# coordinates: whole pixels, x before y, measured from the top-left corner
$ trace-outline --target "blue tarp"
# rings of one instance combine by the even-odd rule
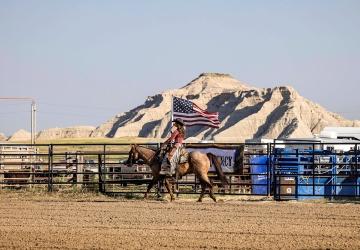
[[[252,194],[262,194],[266,195],[267,193],[267,184],[268,180],[267,171],[268,156],[264,155],[262,156],[255,156],[250,159],[250,168],[252,184]]]

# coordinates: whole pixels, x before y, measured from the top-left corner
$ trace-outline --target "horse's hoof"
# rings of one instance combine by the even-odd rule
[[[199,199],[198,201],[197,199],[197,202],[201,202],[203,201]]]
[[[165,202],[169,202],[168,201],[165,197],[161,197],[156,200],[158,201]]]

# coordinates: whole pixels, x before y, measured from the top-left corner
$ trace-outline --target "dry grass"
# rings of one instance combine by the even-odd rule
[[[109,138],[95,138],[88,137],[84,138],[71,138],[53,139],[36,141],[36,144],[108,144],[127,143],[156,143],[161,142],[165,139],[154,138],[132,137]],[[29,141],[18,141],[20,142],[15,142],[13,143],[22,144],[20,143],[28,144],[31,142]]]

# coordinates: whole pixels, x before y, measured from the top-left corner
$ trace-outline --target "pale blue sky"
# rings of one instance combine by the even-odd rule
[[[118,113],[128,110],[143,103],[146,97],[170,89],[182,87],[203,72],[228,72],[238,79],[257,87],[272,87],[278,85],[291,85],[303,95],[330,110],[352,119],[360,119],[360,100],[359,96],[360,82],[360,1],[337,0],[285,1],[228,1],[119,1],[66,1],[0,0],[0,96],[29,96],[35,98],[38,106],[38,129],[79,125],[99,125]],[[0,131],[8,135],[20,128],[30,129],[30,104],[22,102],[0,102]]]

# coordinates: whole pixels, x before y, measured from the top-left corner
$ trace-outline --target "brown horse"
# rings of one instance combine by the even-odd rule
[[[194,151],[189,153],[188,157],[188,161],[185,163],[179,164],[176,171],[176,176],[181,177],[193,173],[197,176],[200,182],[202,190],[198,201],[201,202],[205,193],[207,186],[209,189],[209,194],[212,199],[216,202],[216,198],[213,194],[212,185],[208,177],[208,172],[213,161],[217,174],[221,181],[223,185],[229,184],[228,183],[225,176],[222,170],[220,161],[216,156],[211,153],[206,154],[198,151]],[[152,180],[148,186],[145,194],[145,198],[147,198],[148,194],[155,183],[159,182],[160,184],[165,179],[165,186],[171,197],[171,201],[175,199],[172,190],[172,186],[169,181],[169,177],[160,174],[161,164],[160,160],[158,158],[158,153],[160,152],[143,146],[135,145],[131,145],[131,149],[129,153],[128,163],[133,164],[131,163],[141,158],[147,165],[149,165],[152,171]]]

